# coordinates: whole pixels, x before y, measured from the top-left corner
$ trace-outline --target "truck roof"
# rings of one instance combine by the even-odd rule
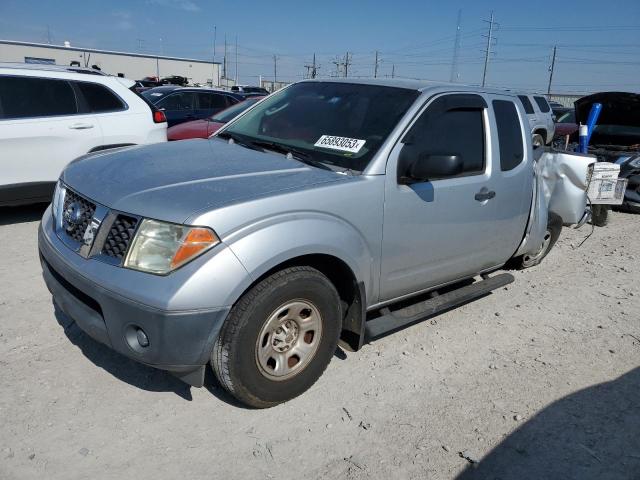
[[[373,85],[410,89],[422,92],[427,90],[445,87],[453,88],[458,91],[483,92],[515,96],[519,94],[523,94],[523,92],[497,88],[485,87],[463,84],[440,81],[411,79],[389,78],[350,78],[332,78],[312,79],[302,80],[302,82],[326,82]]]

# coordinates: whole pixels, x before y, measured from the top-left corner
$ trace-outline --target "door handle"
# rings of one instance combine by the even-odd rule
[[[77,123],[72,125],[71,125],[67,128],[72,129],[79,130],[95,128],[93,124],[81,123]]]
[[[484,201],[494,198],[496,194],[495,191],[481,191],[477,193],[476,193],[474,199],[481,202]]]

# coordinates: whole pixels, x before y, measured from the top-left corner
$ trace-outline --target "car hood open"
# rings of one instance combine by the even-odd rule
[[[576,115],[576,119],[578,123],[586,124],[589,112],[593,103],[601,103],[603,108],[598,120],[598,124],[611,125],[619,125],[640,127],[640,94],[620,92],[601,92],[595,94],[583,97],[579,99],[574,103]]]
[[[620,92],[602,92],[581,98],[575,102],[576,121],[585,125],[593,103],[601,103],[603,107],[599,117],[590,144],[600,146],[615,145],[620,147],[640,145],[640,94]]]
[[[280,154],[252,150],[220,140],[204,140],[198,139],[124,148],[81,157],[70,164],[63,173],[62,181],[86,197],[113,209],[146,217],[178,223],[183,223],[192,213],[223,206],[285,190],[302,189],[328,182],[344,181],[347,177],[331,171],[308,166]]]

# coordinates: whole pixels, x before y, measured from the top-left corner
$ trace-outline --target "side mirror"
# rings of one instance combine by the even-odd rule
[[[457,154],[437,154],[421,153],[416,156],[405,163],[406,167],[404,170],[399,172],[399,182],[405,184],[423,182],[432,179],[438,179],[450,177],[458,175],[463,172],[463,159],[461,155]]]

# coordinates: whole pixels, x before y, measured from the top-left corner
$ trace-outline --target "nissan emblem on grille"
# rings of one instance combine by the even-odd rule
[[[67,207],[64,212],[65,229],[70,232],[77,226],[82,223],[83,217],[85,213],[80,203],[76,202],[71,202]]]

